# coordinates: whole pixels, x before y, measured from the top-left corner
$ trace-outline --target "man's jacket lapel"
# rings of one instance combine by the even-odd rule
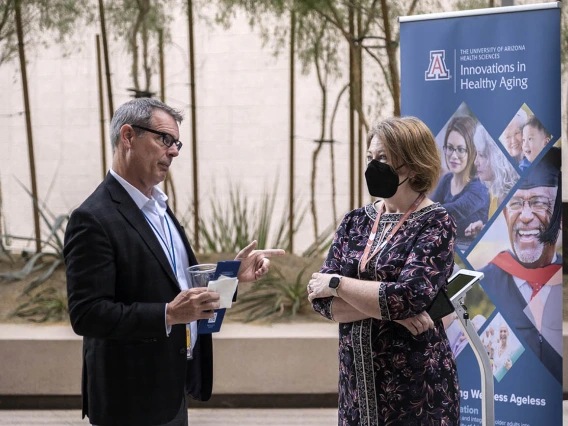
[[[105,180],[105,184],[117,209],[130,224],[140,235],[150,250],[160,263],[164,271],[170,278],[176,289],[179,289],[179,285],[173,270],[159,241],[141,211],[136,205],[130,196],[118,181],[109,173]]]
[[[168,205],[166,213],[172,218],[174,224],[180,235],[188,256],[189,265],[192,266],[198,263],[185,233],[185,230],[178,221],[171,210]]]

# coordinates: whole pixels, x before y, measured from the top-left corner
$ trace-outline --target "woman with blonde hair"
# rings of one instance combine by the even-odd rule
[[[497,210],[499,206],[518,180],[519,175],[502,151],[497,146],[485,128],[480,124],[478,124],[473,138],[477,153],[474,164],[477,170],[478,176],[482,183],[488,188],[490,201],[489,205],[488,218],[491,218]],[[474,237],[482,230],[485,223],[481,220],[471,223],[466,229],[464,235]]]
[[[432,134],[422,121],[412,117],[390,119],[376,124],[368,134],[368,164],[365,174],[369,193],[380,200],[347,213],[337,230],[326,260],[319,273],[314,273],[308,285],[308,297],[315,310],[328,319],[339,323],[339,424],[347,426],[401,424],[459,424],[459,390],[455,360],[442,321],[433,322],[426,311],[437,293],[446,288],[448,279],[454,269],[455,223],[444,207],[424,196],[434,187],[441,171],[440,157]]]

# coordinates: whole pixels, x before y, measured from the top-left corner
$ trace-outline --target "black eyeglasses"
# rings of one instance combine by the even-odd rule
[[[164,145],[168,147],[168,148],[175,144],[176,147],[178,151],[180,151],[183,145],[180,141],[175,139],[174,137],[167,133],[158,131],[148,128],[137,125],[132,124],[131,127],[137,128],[141,130],[153,133],[158,135],[161,136],[161,139]]]
[[[456,148],[450,145],[446,145],[442,148],[448,157],[451,157],[455,151],[458,158],[463,158],[468,152],[467,148],[462,147],[458,147]]]

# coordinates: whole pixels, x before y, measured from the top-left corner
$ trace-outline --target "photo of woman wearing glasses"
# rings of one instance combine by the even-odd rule
[[[478,221],[486,223],[488,219],[489,203],[489,196],[487,188],[476,176],[477,172],[474,163],[476,156],[476,150],[473,139],[477,121],[468,116],[455,116],[448,123],[442,149],[443,160],[449,172],[441,178],[431,197],[432,201],[441,203],[453,217],[457,225],[458,247],[465,251],[472,239],[465,236],[465,229],[472,223]]]

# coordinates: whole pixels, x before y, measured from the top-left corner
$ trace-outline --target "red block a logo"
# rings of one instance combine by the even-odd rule
[[[434,51],[430,51],[430,61],[428,69],[425,73],[425,80],[446,80],[450,79],[450,73],[446,65],[445,60],[445,50],[438,50]]]

